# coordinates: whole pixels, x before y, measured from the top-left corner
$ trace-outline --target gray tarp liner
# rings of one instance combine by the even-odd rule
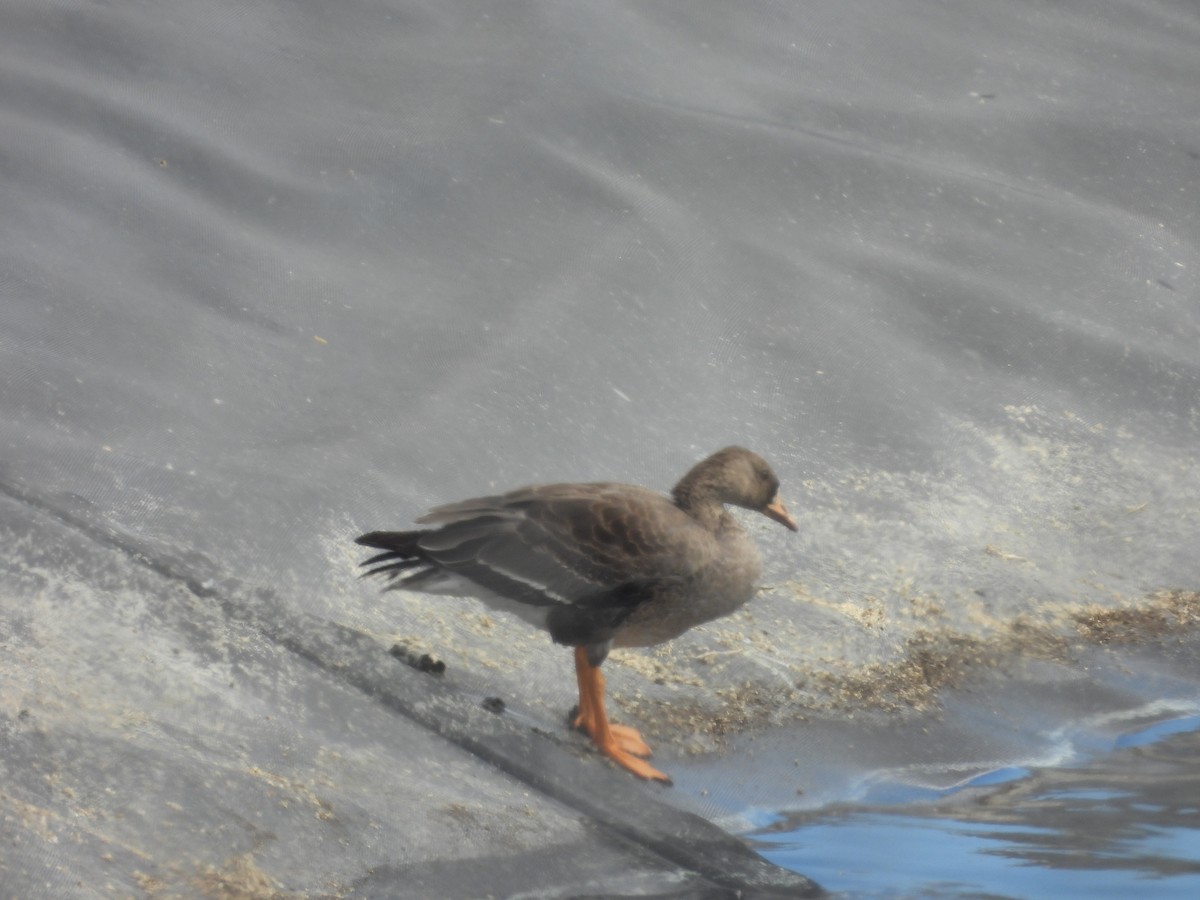
[[[1193,2],[738,3],[4,2],[0,8],[0,880],[3,896],[396,896],[721,894],[735,885],[804,889],[681,806],[722,821],[746,804],[831,799],[890,753],[946,769],[1023,758],[1045,736],[983,726],[932,748],[893,739],[965,671],[998,668],[1042,685],[1084,678],[1078,642],[1104,635],[1105,610],[1176,624],[1194,619],[1200,503],[1200,13]],[[574,692],[568,652],[470,602],[387,594],[355,579],[357,532],[405,525],[430,504],[538,480],[620,479],[665,488],[697,458],[736,441],[773,461],[802,533],[751,523],[767,558],[766,588],[747,610],[655,652],[614,654],[608,665],[614,715],[643,727],[678,787],[663,791],[611,769],[563,726]],[[839,730],[859,709],[886,712],[847,758]],[[445,676],[422,674],[387,653],[393,643],[446,661]],[[753,736],[785,749],[750,759]],[[507,702],[502,716],[481,709],[489,695]],[[1100,681],[1120,663],[1100,653]]]

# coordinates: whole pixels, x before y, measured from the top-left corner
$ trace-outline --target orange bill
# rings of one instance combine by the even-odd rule
[[[777,497],[762,510],[763,514],[776,521],[782,524],[794,532],[798,530],[798,526],[780,499]]]

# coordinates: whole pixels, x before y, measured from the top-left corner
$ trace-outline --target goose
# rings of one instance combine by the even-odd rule
[[[652,751],[635,728],[610,723],[604,706],[605,684],[600,668],[612,648],[653,646],[671,640],[696,626],[733,613],[752,597],[761,569],[760,552],[725,505],[755,510],[795,532],[799,528],[778,496],[779,480],[763,457],[741,447],[731,445],[696,463],[667,495],[639,486],[609,482],[537,485],[438,506],[416,520],[417,530],[367,532],[356,539],[357,544],[381,551],[363,562],[364,575],[386,577],[385,591],[398,589],[478,598],[492,608],[514,614],[547,633],[555,643],[573,648],[579,701],[574,726],[587,734],[600,753],[640,778],[670,784],[670,778],[646,762]]]

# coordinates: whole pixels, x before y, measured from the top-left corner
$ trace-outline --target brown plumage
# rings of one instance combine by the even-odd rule
[[[575,647],[581,707],[576,722],[607,756],[641,777],[669,781],[641,759],[651,752],[634,730],[607,723],[599,667],[612,647],[653,645],[675,637],[694,626],[733,612],[751,598],[761,565],[755,545],[723,506],[729,504],[759,511],[794,531],[798,528],[778,498],[778,480],[764,459],[741,447],[727,447],[697,464],[675,485],[670,498],[645,488],[615,483],[560,484],[535,486],[440,506],[416,520],[424,529],[398,532],[373,532],[357,537],[357,543],[384,551],[363,562],[368,574],[390,578],[388,588],[478,597],[494,608],[512,612],[548,632],[555,642]]]

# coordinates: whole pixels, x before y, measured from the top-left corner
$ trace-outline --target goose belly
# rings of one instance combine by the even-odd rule
[[[659,595],[634,611],[615,636],[614,647],[652,646],[675,638],[694,627],[729,615],[744,606],[752,597],[761,571],[756,552],[753,556],[735,557],[740,563],[727,561],[722,565],[703,571],[693,578]]]

